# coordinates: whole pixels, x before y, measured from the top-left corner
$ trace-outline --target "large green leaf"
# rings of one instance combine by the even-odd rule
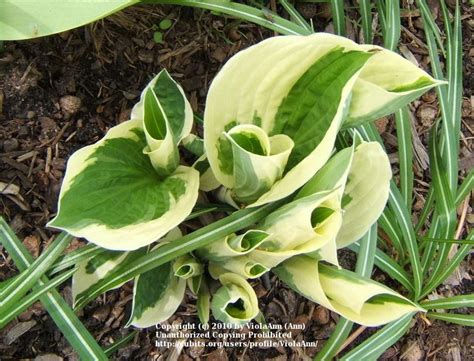
[[[64,31],[84,25],[114,13],[126,7],[138,2],[138,0],[104,0],[96,1],[74,0],[0,0],[0,40],[16,40],[40,37]]]
[[[231,191],[230,195],[238,199],[236,186],[242,176],[241,168],[234,165],[231,142],[223,136],[237,126],[248,124],[258,127],[269,136],[288,135],[295,144],[280,180],[277,176],[273,185],[254,202],[246,198],[243,202],[255,206],[285,197],[303,185],[324,165],[331,153],[336,135],[344,118],[350,118],[347,127],[371,120],[396,110],[427,90],[441,83],[435,80],[405,59],[394,53],[376,46],[362,46],[342,37],[322,33],[304,37],[292,36],[271,38],[241,52],[228,61],[211,85],[207,101],[204,119],[204,141],[209,162],[217,179]],[[386,62],[391,72],[381,71]]]
[[[69,160],[66,175],[61,189],[58,214],[48,225],[65,230],[76,236],[83,237],[105,248],[120,250],[131,250],[139,248],[157,240],[184,220],[192,210],[197,198],[199,182],[199,173],[192,168],[180,166],[167,178],[159,178],[147,155],[142,152],[147,143],[139,120],[125,122],[111,129],[102,140],[95,144],[85,147],[73,154]]]
[[[208,95],[204,120],[204,140],[209,162],[217,179],[229,189],[234,189],[237,181],[241,175],[232,164],[231,143],[222,135],[243,124],[251,124],[270,136],[286,135],[292,139],[295,144],[281,179],[277,179],[269,191],[265,193],[251,205],[255,206],[285,197],[304,184],[325,162],[330,156],[336,135],[345,114],[345,105],[349,98],[351,88],[359,71],[373,54],[358,49],[356,44],[348,40],[327,34],[317,34],[309,37],[278,37],[269,39],[242,52],[232,58],[213,81]]]

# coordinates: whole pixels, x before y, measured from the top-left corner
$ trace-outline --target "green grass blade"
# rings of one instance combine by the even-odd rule
[[[346,36],[345,15],[344,12],[344,1],[342,0],[331,0],[331,10],[334,28],[335,34],[343,36]]]
[[[94,338],[87,330],[68,305],[55,289],[51,291],[39,299],[65,337],[81,358],[85,360],[107,360],[106,356]],[[0,216],[0,240],[20,271],[24,271],[33,263],[33,259],[26,249],[26,248],[14,234],[4,219]],[[47,277],[43,276],[38,282],[38,287],[42,287],[49,281]]]
[[[45,274],[48,269],[60,255],[64,249],[68,246],[73,237],[65,233],[60,233],[51,244],[46,251],[41,254],[31,265],[28,269],[24,271],[11,283],[1,291],[2,298],[0,302],[1,308],[8,308],[23,297],[37,282],[43,274]]]
[[[348,337],[351,331],[353,326],[353,322],[341,317],[338,322],[336,326],[329,339],[325,343],[323,347],[313,359],[315,361],[322,361],[331,360]]]
[[[427,219],[432,210],[432,207],[434,203],[434,192],[431,186],[429,190],[424,204],[417,223],[415,227],[415,233],[419,233],[423,226],[424,226]]]
[[[412,137],[411,128],[411,120],[408,108],[404,107],[397,112],[395,117],[396,121],[397,138],[400,173],[400,190],[409,214],[411,214],[412,206],[413,182],[414,182],[413,161]]]
[[[432,236],[433,232],[429,232],[429,237],[432,238],[448,239],[453,236],[456,224],[456,209],[454,202],[448,183],[448,178],[442,163],[439,147],[439,142],[437,126],[435,123],[431,132],[429,148],[430,162],[430,168],[432,172],[432,184],[435,196],[435,205],[437,213],[437,224],[433,225],[438,231],[434,237]],[[432,267],[432,273],[427,282],[429,284],[433,278],[441,272],[446,263],[450,248],[450,244],[442,243],[438,247],[438,251],[434,261],[431,263]]]
[[[142,3],[163,4],[185,6],[200,8],[228,15],[257,24],[274,31],[287,35],[310,35],[312,32],[292,22],[282,18],[277,15],[266,10],[257,9],[253,7],[235,2],[226,0],[147,0]]]
[[[428,312],[427,315],[428,318],[440,320],[451,323],[469,327],[474,327],[474,315],[460,314],[446,313]]]
[[[404,203],[401,195],[398,189],[393,182],[391,184],[389,198],[389,204],[395,215],[399,223],[400,228],[403,235],[404,244],[404,248],[407,249],[410,262],[412,268],[415,297],[419,296],[422,286],[423,276],[417,242],[412,222],[411,221],[411,216]]]
[[[468,307],[474,307],[474,294],[467,295],[462,295],[432,300],[423,301],[419,304],[424,308],[429,310],[438,309],[454,309]]]
[[[384,47],[393,51],[396,51],[397,47],[400,37],[401,33],[400,14],[400,0],[391,0],[385,2],[386,6],[386,11],[385,15],[386,23],[386,30],[384,34]]]
[[[383,1],[375,1],[376,6],[379,17],[379,21],[381,26],[382,35],[385,39],[387,28],[387,24],[385,14],[385,5]]]
[[[450,106],[447,113],[443,113],[443,136],[452,143],[447,145],[445,150],[449,155],[448,166],[448,181],[453,195],[457,185],[458,169],[457,156],[459,148],[458,135],[460,131],[462,96],[462,51],[460,23],[460,15],[459,4],[456,4],[455,16],[453,27],[451,27],[448,11],[445,2],[441,0],[441,5],[446,34],[447,48],[447,57],[446,61],[447,67],[447,76],[449,83],[447,93],[447,102]]]
[[[230,234],[253,225],[262,219],[272,211],[284,204],[285,200],[273,203],[257,208],[251,208],[240,210],[227,217],[199,229],[179,239],[165,245],[129,263],[126,262],[118,267],[108,276],[97,283],[88,290],[87,294],[79,294],[76,300],[76,306],[78,309],[82,307],[89,301],[110,289],[142,273],[150,270],[174,259],[177,257],[193,251]]]
[[[105,354],[109,357],[115,352],[132,341],[134,338],[139,332],[136,330],[130,333],[122,338],[118,340],[104,350]]]
[[[400,231],[397,225],[396,219],[394,217],[390,209],[387,206],[378,221],[380,225],[383,230],[387,235],[391,241],[392,245],[398,253],[401,258],[404,259],[404,250],[400,235],[399,234]]]
[[[356,266],[356,273],[364,277],[370,278],[371,276],[375,259],[375,255],[377,242],[377,224],[374,224],[364,236],[360,240],[360,246]],[[342,317],[337,324],[335,329],[318,354],[314,358],[315,361],[321,361],[333,358],[337,352],[349,335],[354,323]]]
[[[424,287],[423,291],[420,296],[419,299],[423,298],[430,293],[445,281],[454,271],[464,259],[472,250],[472,246],[469,244],[464,244],[460,246],[456,253],[443,270],[437,275]],[[468,240],[474,240],[474,231],[471,231],[466,238]]]
[[[436,242],[440,243],[459,244],[463,244],[474,245],[474,240],[470,240],[466,239],[467,240],[459,239],[441,239],[424,237],[419,236],[418,239],[425,242]]]
[[[77,269],[72,269],[62,273],[62,274],[44,284],[41,288],[36,288],[30,293],[11,307],[7,309],[4,308],[0,313],[0,329],[4,327],[13,319],[23,312],[37,300],[41,297],[47,293],[52,289],[58,286],[71,277],[76,270]]]
[[[375,260],[375,255],[377,247],[377,224],[374,224],[359,242],[360,246],[356,266],[355,272],[363,277],[370,278],[371,276]]]
[[[455,105],[448,97],[453,93],[452,89],[453,85],[450,81],[449,85],[443,85],[436,88],[442,115],[442,156],[448,172],[448,182],[450,190],[454,194],[457,181],[457,153],[458,149],[457,140],[457,134],[451,121]],[[429,11],[422,11],[421,13],[424,25],[425,34],[429,52],[433,74],[438,80],[444,80],[444,77],[436,43],[435,38],[436,33],[430,25],[434,20]],[[443,12],[445,19],[445,28],[447,39],[447,51],[448,73],[453,70],[450,67],[453,50],[453,37],[452,30],[449,24],[447,10],[443,0],[441,3]],[[427,259],[433,255],[433,249],[434,245],[427,247]],[[436,217],[433,217],[433,224],[437,223]]]
[[[428,5],[425,0],[417,0],[416,2],[417,6],[423,15],[422,15],[425,20],[426,18],[426,25],[424,26],[429,26],[435,37],[439,47],[441,50],[443,55],[447,54],[446,53],[444,49],[443,42],[441,38],[441,32],[438,26],[434,20],[432,16]]]
[[[340,360],[345,361],[376,360],[382,353],[401,338],[409,328],[413,314],[407,314],[401,318],[388,324],[365,341],[355,348],[343,356]]]
[[[364,35],[364,41],[367,45],[368,44],[372,43],[373,39],[372,22],[372,16],[371,11],[372,6],[370,0],[360,0],[359,3],[359,11],[361,15],[363,35]]]
[[[288,0],[279,0],[281,4],[288,13],[293,22],[297,24],[308,31],[313,32],[313,30],[311,26],[306,20],[295,8]]]
[[[89,244],[60,257],[50,268],[48,272],[48,277],[55,274],[77,264],[77,263],[88,260],[97,255],[106,251],[106,250],[93,244]]]
[[[460,186],[457,193],[455,200],[455,204],[457,208],[467,196],[473,191],[474,187],[474,170],[471,170]]]

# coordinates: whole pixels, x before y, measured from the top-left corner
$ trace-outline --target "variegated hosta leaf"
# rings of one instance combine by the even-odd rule
[[[327,161],[333,148],[335,137],[345,116],[349,111],[353,88],[363,72],[365,81],[374,81],[381,87],[388,86],[390,92],[399,94],[404,103],[409,101],[400,90],[409,85],[402,83],[397,83],[397,79],[410,80],[409,88],[416,88],[416,84],[411,84],[411,79],[421,77],[425,80],[419,91],[425,91],[438,83],[430,77],[399,56],[374,47],[360,46],[347,39],[333,35],[320,33],[309,36],[287,36],[268,39],[239,53],[228,62],[214,80],[209,91],[204,119],[204,141],[208,158],[216,178],[238,198],[237,186],[249,179],[250,166],[243,175],[237,163],[241,159],[233,154],[234,145],[226,136],[236,127],[250,124],[259,129],[269,138],[279,135],[287,135],[295,143],[281,177],[277,175],[269,190],[262,194],[251,206],[256,206],[285,197],[306,183]],[[395,59],[403,65],[390,72],[384,72],[390,79],[390,83],[370,77],[366,69],[374,57],[379,61]],[[250,201],[268,187],[268,176],[256,187],[258,191],[249,198],[241,197],[242,201]],[[264,136],[258,136],[260,147],[251,147],[248,155],[259,155],[258,151],[261,147]],[[352,108],[369,117],[355,102]],[[259,178],[258,168],[254,168],[253,178]],[[377,106],[389,109],[388,105],[378,102]],[[370,100],[370,94],[364,94],[365,98]],[[409,71],[416,75],[405,75]]]
[[[160,176],[168,176],[175,170],[179,162],[178,144],[183,138],[188,136],[192,128],[193,116],[191,107],[181,87],[173,80],[165,69],[164,69],[149,83],[142,93],[140,101],[134,106],[131,116],[132,120],[136,119],[143,120],[143,127],[147,142],[147,147],[143,150],[149,157],[155,169]]]
[[[186,279],[197,276],[203,273],[203,267],[200,262],[190,255],[180,256],[173,264],[174,275],[181,278]]]
[[[209,289],[207,282],[207,279],[203,276],[197,296],[197,301],[196,303],[198,314],[199,319],[202,325],[208,324],[210,316],[210,301],[211,297]]]
[[[392,174],[389,160],[387,155],[379,143],[375,142],[359,142],[355,146],[341,150],[333,157],[328,162],[298,193],[296,198],[300,198],[316,192],[339,187],[343,213],[343,220],[341,228],[337,236],[336,243],[338,248],[345,247],[361,238],[375,221],[379,218],[387,202]]]
[[[196,161],[193,165],[193,169],[194,168],[199,171],[200,175],[200,182],[199,189],[205,192],[208,192],[217,189],[221,184],[215,177],[210,166],[208,161],[206,155],[201,155]]]
[[[260,196],[269,190],[276,181],[280,179],[283,174],[285,168],[290,154],[294,146],[294,142],[286,135],[280,134],[269,138],[263,129],[257,126],[250,124],[244,124],[233,127],[229,132],[223,132],[231,146],[231,154],[227,154],[228,150],[223,147],[221,156],[229,159],[233,159],[233,175],[239,175],[234,178],[234,187],[233,189],[235,200],[244,203],[250,203],[257,200]],[[226,144],[224,140],[222,144]]]
[[[78,264],[78,270],[73,274],[72,281],[72,294],[73,302],[74,304],[76,297],[82,293],[86,293],[89,288],[103,279],[110,273],[115,270],[115,268],[124,263],[135,259],[144,254],[144,250],[139,250],[131,252],[110,251],[108,250],[95,256],[91,259]],[[124,283],[128,280],[124,280]]]
[[[48,225],[64,230],[78,237],[83,237],[102,247],[115,250],[133,250],[154,242],[183,221],[190,213],[197,199],[199,182],[199,173],[193,168],[180,166],[169,176],[165,178],[159,177],[143,150],[146,145],[146,139],[139,120],[125,122],[109,130],[105,137],[97,143],[83,148],[73,154],[69,159],[59,198],[58,214]]]
[[[198,157],[202,157],[205,153],[204,148],[204,143],[203,139],[200,138],[194,134],[190,134],[188,135],[182,139],[182,143],[183,147]]]
[[[197,253],[200,257],[210,260],[217,261],[222,261],[232,257],[236,257],[248,254],[256,248],[269,237],[269,233],[259,230],[249,230],[240,235],[232,234],[219,241],[214,242],[207,246],[198,250]]]
[[[369,279],[363,278],[353,272],[320,263],[316,260],[306,256],[297,256],[286,261],[274,270],[278,277],[293,289],[307,298],[331,310],[356,323],[372,327],[381,325],[393,321],[411,312],[423,311],[420,307],[409,300],[381,284]]]
[[[285,260],[296,255],[319,251],[325,246],[331,243],[335,244],[336,237],[342,222],[342,217],[337,190],[316,193],[296,200],[280,208],[269,215],[260,228],[271,235],[249,255],[251,259],[269,268],[273,268]],[[324,257],[329,261],[337,264],[336,246],[328,247]]]
[[[182,278],[175,276],[172,263],[168,262],[142,274],[135,279],[132,312],[130,319],[127,324],[142,328],[150,327],[166,320],[173,315],[181,303],[184,296],[186,285],[186,280]]]
[[[254,290],[244,278],[238,275],[231,273],[220,274],[219,280],[222,285],[213,295],[211,303],[211,308],[214,318],[223,322],[236,325],[240,324],[244,324],[256,317],[259,312],[258,304],[258,300]]]
[[[147,110],[146,107],[146,98],[149,90],[151,90],[159,104],[169,125],[174,138],[178,143],[190,134],[193,122],[193,114],[190,103],[186,99],[185,94],[181,86],[173,80],[167,71],[164,69],[151,80],[143,91],[139,102],[133,107],[131,115],[131,120],[139,119],[141,120],[145,119]],[[150,123],[151,131],[161,134],[165,131],[165,123],[161,122],[154,124]]]
[[[396,53],[374,45],[361,45],[362,48],[375,53],[375,54],[366,65],[360,74],[353,88],[351,103],[348,116],[344,123],[343,127],[353,127],[379,118],[392,113],[419,97],[428,90],[445,82],[434,79],[428,74],[413,64]]]
[[[2,0],[0,3],[0,40],[17,40],[35,38],[61,32],[75,28],[92,22],[114,13],[126,7],[138,2],[138,0],[113,0],[88,2],[76,0],[71,1],[43,0],[39,1],[23,0]]]
[[[253,260],[248,256],[240,256],[231,258],[221,261],[210,261],[208,269],[211,276],[216,279],[222,274],[228,272],[232,272],[241,276],[247,279],[251,279],[258,278],[271,269],[262,264]]]
[[[358,146],[355,150],[342,201],[343,215],[343,222],[339,233],[336,240],[338,248],[345,247],[361,238],[377,220],[382,213],[389,196],[390,184],[392,173],[389,159],[386,153],[378,142],[364,142]]]

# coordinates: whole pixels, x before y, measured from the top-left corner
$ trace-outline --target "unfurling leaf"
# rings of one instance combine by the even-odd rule
[[[217,290],[212,297],[211,306],[212,313],[215,318],[225,323],[233,324],[237,325],[246,323],[256,317],[259,311],[258,304],[258,300],[255,292],[247,281],[240,276],[232,273],[225,273],[219,277],[222,287]]]
[[[269,233],[259,230],[250,230],[240,235],[230,235],[219,241],[211,243],[210,245],[200,249],[197,252],[200,257],[215,261],[222,261],[232,257],[236,257],[248,254],[256,248],[269,237]]]
[[[290,287],[310,300],[323,306],[358,324],[369,326],[378,326],[395,320],[407,314],[423,310],[421,307],[390,289],[372,280],[364,278],[352,272],[323,264],[307,256],[298,256],[284,262],[274,270],[278,277]]]
[[[389,195],[390,182],[392,175],[389,158],[379,143],[358,141],[353,147],[344,149],[339,152],[319,171],[305,185],[298,194],[297,198],[328,189],[338,188],[343,216],[343,221],[336,240],[337,248],[345,247],[361,238],[368,230],[373,223],[377,221],[383,211]]]
[[[69,159],[66,173],[61,189],[57,216],[48,225],[64,230],[76,236],[85,238],[102,247],[114,250],[134,250],[156,241],[179,224],[190,214],[197,199],[199,183],[199,172],[193,168],[176,164],[177,146],[180,140],[188,134],[192,125],[192,113],[180,87],[172,80],[166,72],[162,71],[146,88],[140,101],[133,110],[132,119],[110,129],[103,139],[74,153]]]
[[[269,268],[273,268],[285,260],[296,255],[323,252],[324,247],[333,243],[334,247],[326,248],[324,255],[318,255],[331,262],[337,264],[335,241],[342,222],[342,215],[337,190],[320,192],[296,200],[278,209],[268,216],[261,225],[261,229],[271,235],[248,256],[253,260]]]

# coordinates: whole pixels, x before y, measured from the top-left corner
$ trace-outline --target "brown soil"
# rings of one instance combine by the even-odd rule
[[[54,215],[61,181],[68,157],[76,150],[99,139],[111,127],[126,120],[141,91],[150,78],[164,67],[182,84],[195,112],[202,114],[208,87],[219,68],[236,52],[274,34],[256,26],[211,15],[207,12],[177,7],[139,6],[80,29],[32,41],[6,43],[0,61],[0,182],[19,186],[19,193],[11,195],[0,195],[0,211],[35,257],[48,245],[55,232],[45,227],[46,222]],[[268,321],[278,323],[305,323],[305,331],[293,335],[296,340],[319,341],[316,348],[220,349],[194,348],[184,349],[179,356],[180,360],[202,359],[215,360],[237,359],[302,360],[314,355],[331,333],[338,316],[306,300],[280,284],[273,276],[270,282],[255,283],[262,311]],[[74,359],[74,353],[41,305],[37,304],[0,332],[0,354],[3,359],[31,358],[45,354]],[[454,359],[474,359],[472,330],[435,321],[431,326],[419,318],[408,335],[385,353],[382,359]],[[78,316],[104,347],[131,331],[123,328],[130,312],[131,286],[127,285],[89,304]],[[429,177],[426,167],[427,131],[434,121],[438,110],[434,95],[430,93],[412,105],[416,128],[421,141],[415,151],[418,160],[414,166],[417,181],[415,210],[419,210],[424,203]],[[460,157],[461,175],[473,165],[472,145],[472,53],[468,39],[472,34],[472,19],[466,11],[463,25],[465,44],[465,99],[463,132],[464,136]],[[157,359],[162,355],[167,356],[172,350],[155,347],[154,329],[141,330],[132,343],[115,354],[116,359]],[[426,49],[419,47],[413,37],[423,40],[419,16],[414,12],[404,16],[404,23],[409,32],[403,31],[403,44],[425,69],[428,63]],[[303,4],[299,8],[307,18],[312,18],[318,30],[330,30],[327,5]],[[393,120],[389,118],[378,121],[377,125],[387,145],[396,173],[397,159]],[[195,304],[190,295],[170,322],[197,322]],[[0,246],[0,280],[7,279],[18,272],[6,253]],[[153,41],[153,26],[165,18],[173,19],[173,27],[165,32],[162,45]],[[446,285],[438,292],[450,294],[472,293],[472,283],[464,278],[459,285]],[[12,342],[9,331],[21,323],[27,331]],[[393,287],[398,286],[376,270],[374,278]],[[354,264],[354,256],[348,251],[341,255],[349,268]],[[352,23],[348,23],[349,38],[359,39]],[[70,286],[62,288],[63,295],[70,301]],[[466,263],[464,270],[472,275],[472,263]],[[356,341],[361,341],[374,331],[366,331]],[[83,242],[76,239],[70,248],[78,248]]]

